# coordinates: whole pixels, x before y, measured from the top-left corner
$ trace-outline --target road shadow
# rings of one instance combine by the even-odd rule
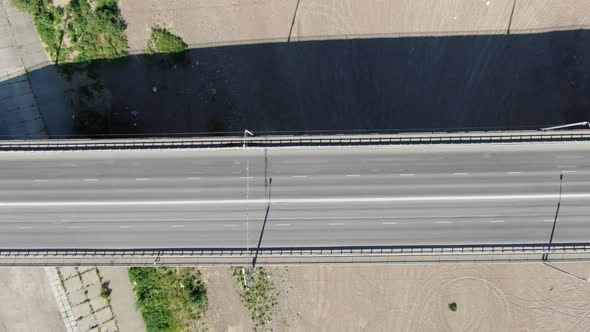
[[[96,61],[82,65],[93,80],[69,88],[69,113],[88,117],[93,111],[93,100],[100,101],[102,118],[85,120],[92,128],[77,127],[75,131],[82,134],[146,134],[243,132],[244,127],[256,132],[298,132],[323,131],[348,132],[355,131],[382,132],[422,130],[529,129],[590,119],[590,29],[532,34],[386,38],[312,41],[229,46],[192,49],[181,55],[133,55],[114,61]],[[63,73],[75,73],[81,65],[60,67]],[[53,137],[61,133],[49,132]]]

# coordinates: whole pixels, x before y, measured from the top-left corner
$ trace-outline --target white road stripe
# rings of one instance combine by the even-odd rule
[[[118,227],[123,228],[133,228],[137,226],[127,225],[122,225]]]
[[[410,173],[405,173],[401,174],[398,175],[402,176],[414,176],[414,174]]]
[[[487,201],[510,200],[550,200],[559,198],[559,194],[515,194],[513,195],[489,195],[457,196],[423,196],[389,197],[358,197],[336,198],[293,198],[273,199],[272,204],[297,204],[332,203],[377,203],[400,202],[429,202],[452,201]],[[149,201],[61,201],[39,202],[0,202],[0,207],[36,207],[59,206],[138,206],[161,205],[222,205],[245,204],[268,204],[268,199],[237,199],[235,200],[171,200]],[[571,194],[562,194],[562,199],[590,199],[590,193],[573,193]]]
[[[83,227],[79,226],[69,226],[66,228],[73,229],[79,229]]]
[[[189,180],[198,180],[201,178],[199,177],[189,177],[185,179]]]
[[[576,171],[572,170],[565,170],[560,172],[564,173],[576,173]]]
[[[242,179],[251,179],[254,177],[250,176],[246,177],[247,176],[243,176],[239,178]]]
[[[492,220],[488,222],[492,223],[504,223],[504,221],[502,220]]]
[[[222,225],[225,227],[235,227],[239,226],[234,224],[231,224],[227,225]]]
[[[328,223],[329,226],[342,226],[345,224],[343,223]]]
[[[548,222],[552,222],[555,220],[553,219],[546,219],[543,221]]]
[[[346,175],[346,177],[360,177],[360,175],[356,174],[348,174],[350,175]]]
[[[293,178],[307,178],[307,176],[303,175],[299,175],[295,176],[290,176]]]
[[[398,223],[396,222],[384,222],[381,224],[386,225],[394,225]]]
[[[466,173],[462,172],[463,173],[459,172],[461,173],[453,173],[453,175],[467,175],[470,173]]]
[[[169,227],[176,228],[182,228],[185,226],[183,225],[172,225]]]
[[[98,181],[98,179],[84,179],[83,181],[87,182],[94,181]]]
[[[134,180],[139,181],[147,181],[150,179],[146,178],[137,178]]]
[[[445,221],[441,221],[437,222],[434,223],[438,224],[450,224],[453,222]]]
[[[517,171],[509,171],[511,172],[507,172],[507,174],[521,174],[521,172]]]
[[[290,224],[276,224],[276,226],[281,227],[287,227],[292,225]]]
[[[38,182],[47,182],[50,180],[44,179],[36,179],[33,181]]]

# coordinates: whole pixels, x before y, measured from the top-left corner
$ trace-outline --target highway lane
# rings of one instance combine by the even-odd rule
[[[0,242],[2,247],[208,247],[253,246],[257,244],[271,193],[268,217],[263,242],[264,246],[315,245],[372,245],[543,242],[548,240],[556,208],[560,173],[564,174],[564,192],[555,241],[590,241],[590,231],[587,222],[590,211],[590,145],[585,143],[563,144],[419,146],[333,148],[291,148],[182,151],[145,151],[18,153],[0,153]]]

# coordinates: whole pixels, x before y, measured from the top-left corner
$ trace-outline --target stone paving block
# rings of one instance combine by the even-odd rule
[[[93,285],[91,284],[99,283],[100,281],[98,276],[96,272],[96,270],[92,270],[86,272],[81,275],[84,286]]]
[[[69,293],[82,288],[82,283],[78,277],[74,277],[64,281],[65,288],[67,293]]]
[[[118,332],[117,326],[114,319],[105,323],[100,326],[100,332]]]
[[[71,304],[72,305],[77,305],[87,300],[86,294],[84,289],[78,289],[80,290],[76,290],[68,294],[69,301]]]
[[[109,303],[101,296],[100,296],[90,299],[90,304],[94,311],[97,311],[108,306]]]
[[[95,317],[98,323],[101,324],[111,320],[115,317],[114,316],[110,307],[108,307],[98,311],[95,311]]]
[[[85,288],[88,292],[87,293],[87,297],[90,299],[92,299],[96,297],[99,297],[101,292],[101,284],[99,283],[94,283]]]
[[[75,318],[78,319],[92,314],[92,310],[89,303],[87,302],[83,302],[85,303],[82,303],[72,307],[72,310]]]
[[[64,267],[59,269],[63,279],[65,280],[78,275],[75,267]]]
[[[94,315],[90,315],[78,320],[77,324],[79,328],[80,331],[87,331],[97,326],[97,323],[95,318]]]

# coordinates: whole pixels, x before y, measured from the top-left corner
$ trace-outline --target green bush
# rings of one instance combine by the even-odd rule
[[[135,282],[135,290],[137,298],[137,304],[144,320],[148,332],[173,332],[186,330],[191,322],[203,318],[207,305],[206,290],[200,272],[187,268],[170,268],[166,267],[150,268],[137,267],[129,269],[129,274],[131,281]]]
[[[454,302],[448,304],[450,305],[448,306],[451,311],[456,312],[457,310],[457,304]]]
[[[128,54],[128,46],[125,32],[126,26],[118,8],[116,0],[98,0],[96,9],[92,10],[88,0],[73,0],[62,8],[53,6],[51,0],[12,0],[13,4],[18,8],[30,14],[37,31],[41,39],[46,45],[48,52],[52,58],[58,62],[70,60],[77,62],[83,62],[98,59],[113,59],[122,57]]]
[[[183,52],[187,49],[187,45],[182,38],[174,34],[165,28],[164,27],[156,26],[157,27],[152,27],[149,42],[148,40],[147,51],[149,53],[179,53]]]

